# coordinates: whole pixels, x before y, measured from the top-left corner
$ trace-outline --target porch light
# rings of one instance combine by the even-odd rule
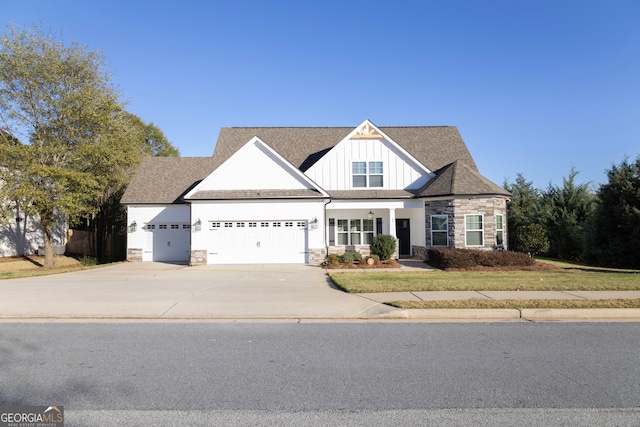
[[[137,228],[137,224],[135,220],[129,225],[128,229],[130,233],[132,233],[136,232]]]
[[[199,217],[198,220],[194,223],[194,227],[195,231],[201,231],[201,221]]]
[[[367,215],[369,220],[372,220],[374,216],[374,213],[370,210],[368,214]]]

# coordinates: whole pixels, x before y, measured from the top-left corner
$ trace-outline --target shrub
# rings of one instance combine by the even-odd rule
[[[334,254],[329,254],[326,260],[327,264],[332,265],[336,265],[340,263],[338,255]]]
[[[371,246],[371,251],[372,255],[377,255],[382,260],[389,260],[395,251],[396,245],[395,238],[389,235],[379,234],[374,237]]]
[[[97,265],[97,258],[85,255],[79,257],[78,260],[82,266],[93,266]]]
[[[356,252],[347,252],[340,256],[339,257],[340,262],[349,263],[353,263],[362,259],[362,255],[360,253]]]
[[[450,269],[454,268],[463,269],[468,269],[479,266],[490,267],[515,267],[530,266],[535,262],[534,259],[523,253],[506,251],[486,251],[465,249],[449,248],[443,248],[439,249],[428,249],[428,260],[429,264],[437,268],[444,269]]]

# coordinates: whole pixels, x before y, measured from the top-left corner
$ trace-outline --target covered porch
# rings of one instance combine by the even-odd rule
[[[325,206],[325,220],[326,240],[329,254],[341,254],[347,252],[358,252],[365,256],[370,254],[370,245],[376,235],[385,234],[393,236],[396,240],[396,252],[393,258],[406,258],[424,255],[425,241],[425,228],[424,203],[420,200],[367,200],[333,200]]]

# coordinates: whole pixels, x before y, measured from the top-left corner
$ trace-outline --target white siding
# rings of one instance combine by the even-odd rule
[[[169,238],[169,232],[165,233],[156,228],[160,232],[155,235],[145,227],[149,224],[167,224],[170,232],[170,224],[190,224],[189,205],[130,205],[127,210],[127,227],[135,221],[136,225],[136,232],[127,232],[127,248],[142,248],[142,261],[154,261],[154,245],[162,244],[162,248],[156,247],[155,251],[159,261],[183,261],[188,260],[188,253],[185,257],[185,250],[188,251],[188,244],[191,234],[187,231],[174,232]]]
[[[391,142],[381,139],[349,139],[340,143],[310,168],[306,171],[306,175],[320,186],[326,190],[352,190],[351,171],[352,161],[382,161],[384,170],[383,189],[388,190],[414,189],[422,186],[428,181],[429,175],[424,172],[421,167],[405,157]]]

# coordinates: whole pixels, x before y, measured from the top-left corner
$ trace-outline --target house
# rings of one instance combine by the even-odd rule
[[[322,263],[328,253],[358,252],[368,255],[370,242],[376,234],[388,234],[398,238],[396,257],[423,256],[430,247],[457,247],[489,250],[506,245],[506,203],[511,194],[481,175],[457,129],[453,127],[377,127],[368,119],[356,127],[222,128],[212,157],[182,158],[147,158],[139,167],[122,199],[127,208],[128,239],[127,258],[131,261],[188,262],[192,265],[236,263]]]
[[[35,217],[25,214],[16,203],[5,201],[0,208],[0,257],[5,257],[20,256],[38,254],[44,255],[44,233],[37,216]],[[53,234],[54,254],[60,255],[65,253],[66,248],[67,224],[64,220],[53,228]]]

